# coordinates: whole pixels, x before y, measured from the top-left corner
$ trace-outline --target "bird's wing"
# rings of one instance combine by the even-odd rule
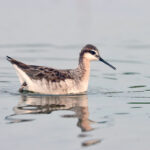
[[[20,69],[26,74],[27,74],[28,77],[32,79],[39,80],[45,79],[52,82],[59,82],[60,80],[71,79],[73,78],[70,73],[69,70],[59,70],[47,67],[41,66],[27,65],[8,56],[7,55],[7,60],[11,62],[11,63],[15,65]]]

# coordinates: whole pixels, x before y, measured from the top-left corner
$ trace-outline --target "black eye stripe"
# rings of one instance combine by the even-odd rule
[[[90,54],[95,55],[97,53],[94,51],[89,51]]]

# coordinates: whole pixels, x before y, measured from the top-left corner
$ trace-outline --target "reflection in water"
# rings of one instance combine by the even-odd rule
[[[141,73],[135,72],[125,72],[121,74],[125,75],[139,75]]]
[[[74,115],[70,114],[61,116],[64,118],[78,118],[78,121],[77,126],[80,127],[81,131],[84,132],[93,130],[92,126],[91,128],[91,123],[95,122],[90,120],[89,119],[88,104],[88,100],[87,95],[66,96],[44,96],[22,95],[20,100],[18,104],[13,109],[13,110],[15,113],[6,117],[6,120],[8,120],[10,124],[11,123],[15,123],[31,121],[35,120],[33,119],[25,119],[15,118],[18,116],[23,115],[27,117],[27,114],[49,114],[55,111],[63,110],[67,110],[75,112],[75,114]],[[96,140],[90,139],[91,140],[82,143],[82,146],[87,146],[99,143],[100,140]]]
[[[16,105],[13,109],[15,113],[15,117],[16,115],[31,114],[48,114],[54,112],[52,111],[64,110],[68,110],[73,111],[76,113],[73,115],[65,115],[61,117],[68,117],[66,118],[74,117],[78,118],[78,122],[77,124],[81,129],[83,131],[87,131],[92,130],[92,127],[90,126],[90,122],[88,119],[89,115],[88,108],[88,102],[87,95],[73,96],[27,96],[23,95],[17,106]],[[28,119],[30,120],[24,119],[11,119],[11,123],[22,122],[27,121],[31,121],[34,119]],[[14,117],[14,114],[13,115]]]
[[[138,85],[134,86],[130,86],[129,88],[142,88],[147,86],[145,85]]]
[[[95,140],[89,140],[82,143],[82,146],[88,146],[96,144],[101,142],[101,140],[97,139],[93,139]]]

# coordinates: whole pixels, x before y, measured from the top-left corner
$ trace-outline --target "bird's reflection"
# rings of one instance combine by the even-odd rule
[[[20,100],[17,105],[13,108],[14,114],[7,116],[6,118],[9,122],[10,123],[16,123],[21,122],[32,121],[35,119],[23,119],[17,118],[19,119],[15,118],[20,115],[31,114],[47,114],[51,113],[55,111],[64,110],[70,110],[67,112],[73,111],[74,113],[74,115],[71,114],[61,116],[64,117],[70,118],[74,117],[78,119],[78,121],[77,126],[81,128],[82,131],[88,131],[92,130],[91,123],[91,122],[89,119],[88,104],[88,100],[87,95],[66,96],[36,96],[22,95]]]
[[[14,114],[5,117],[5,119],[10,123],[16,123],[33,121],[35,119],[28,119],[34,116],[31,114],[49,114],[56,111],[60,111],[67,110],[68,114],[62,115],[62,117],[67,118],[77,118],[78,120],[77,125],[81,130],[83,132],[90,131],[94,129],[91,125],[94,121],[89,120],[88,102],[88,98],[87,95],[59,96],[50,96],[32,95],[21,95],[21,98],[17,105],[14,107],[13,108]],[[101,140],[99,139],[90,139],[90,140],[82,142],[82,146],[87,146],[94,145],[101,142]],[[87,135],[79,135],[80,138],[80,136],[83,137]],[[71,113],[74,112],[74,114]]]

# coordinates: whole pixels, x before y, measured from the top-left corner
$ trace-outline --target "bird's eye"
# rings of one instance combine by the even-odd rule
[[[90,51],[91,54],[94,55],[97,53],[94,51]]]

